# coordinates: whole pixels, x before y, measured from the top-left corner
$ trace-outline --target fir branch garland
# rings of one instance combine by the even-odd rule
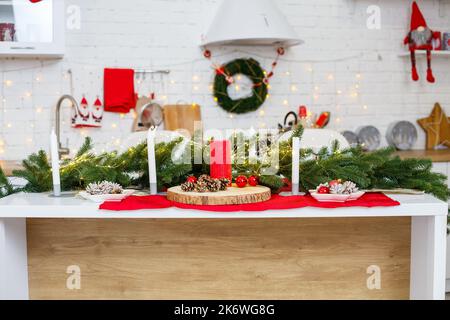
[[[350,180],[356,183],[360,189],[380,188],[384,189],[399,188],[415,189],[424,191],[446,201],[450,196],[445,175],[433,173],[431,160],[415,159],[403,160],[394,155],[394,150],[389,148],[369,153],[364,152],[361,148],[351,148],[340,152],[338,143],[334,142],[329,148],[322,148],[317,154],[310,149],[300,150],[300,186],[303,191],[309,190],[324,182],[336,179]],[[149,188],[148,175],[147,144],[143,143],[133,147],[121,154],[115,152],[96,155],[92,153],[92,141],[88,138],[74,159],[63,161],[61,168],[61,178],[63,190],[76,190],[83,189],[90,183],[106,180],[120,184],[125,187],[134,186],[142,188]],[[194,164],[194,151],[209,155],[209,145],[190,142],[183,151],[192,160],[187,164],[174,162],[172,158],[173,151],[179,146],[182,138],[170,142],[156,145],[156,156],[159,190],[182,184],[189,175],[209,174],[209,167],[206,160],[201,164]],[[264,170],[271,166],[269,159],[263,157],[254,163],[248,161],[237,161],[243,156],[248,157],[249,147],[247,143],[233,150],[233,176],[243,174],[260,176],[261,184],[270,187],[274,193],[282,187],[284,178],[291,179],[292,161],[292,138],[279,144],[279,170],[273,174],[264,176]],[[23,178],[29,183],[22,189],[14,189],[9,183],[2,170],[0,170],[0,198],[19,191],[32,192],[44,192],[52,190],[52,181],[51,168],[47,155],[43,150],[23,161],[23,170],[13,171],[14,176]],[[292,137],[301,137],[303,129],[299,128],[292,132]]]

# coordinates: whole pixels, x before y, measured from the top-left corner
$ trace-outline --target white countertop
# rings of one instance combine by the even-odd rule
[[[39,194],[29,194],[19,193],[0,200],[0,218],[125,218],[168,219],[199,218],[203,219],[216,218],[238,218],[242,219],[253,218],[306,218],[329,217],[384,217],[415,216],[443,216],[448,214],[448,204],[429,195],[390,195],[390,197],[400,202],[401,206],[391,207],[364,208],[360,207],[332,209],[308,208],[273,211],[222,213],[180,209],[176,208],[152,210],[128,211],[119,212],[98,210],[99,204],[94,203],[77,197],[71,197],[53,198],[49,193]]]

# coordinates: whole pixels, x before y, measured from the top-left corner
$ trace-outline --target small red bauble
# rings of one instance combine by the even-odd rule
[[[250,176],[248,179],[248,184],[251,186],[256,187],[258,184],[258,178],[255,176]]]
[[[247,178],[244,176],[240,176],[236,178],[236,184],[239,188],[243,188],[247,186],[248,182]]]
[[[197,178],[195,176],[191,176],[187,178],[186,182],[191,183],[195,183],[193,184],[197,183]]]
[[[318,190],[317,192],[320,194],[330,194],[330,188],[325,186],[321,186]]]
[[[285,49],[283,47],[279,47],[277,50],[277,53],[280,55],[284,55],[285,53]]]

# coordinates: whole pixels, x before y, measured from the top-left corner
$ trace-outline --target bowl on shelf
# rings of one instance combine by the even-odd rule
[[[310,190],[310,193],[312,197],[316,200],[320,202],[337,202],[342,203],[350,201],[354,201],[357,200],[362,197],[365,193],[364,191],[359,191],[355,193],[349,194],[320,194],[315,190]]]
[[[123,193],[119,194],[110,194],[96,195],[92,195],[88,193],[85,191],[80,192],[78,195],[84,199],[92,201],[96,203],[102,203],[106,201],[112,201],[117,202],[122,201],[122,200],[136,192],[136,190],[124,190]]]

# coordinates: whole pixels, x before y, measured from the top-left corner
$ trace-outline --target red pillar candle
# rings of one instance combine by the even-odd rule
[[[212,141],[210,145],[210,174],[212,178],[220,179],[225,178],[230,180],[231,183],[232,179],[232,175],[231,154],[231,142],[227,140],[223,141]]]

